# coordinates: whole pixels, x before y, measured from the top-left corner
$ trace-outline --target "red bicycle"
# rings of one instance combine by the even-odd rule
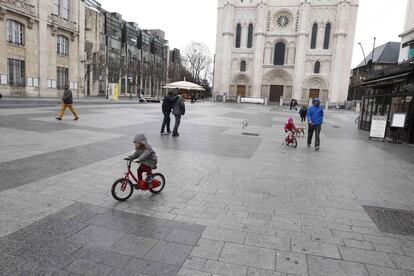
[[[295,149],[297,146],[297,141],[294,133],[290,131],[289,131],[287,136],[283,142],[282,141],[282,145],[285,145],[286,143],[287,146],[292,145]]]
[[[125,201],[131,197],[133,193],[134,189],[146,191],[150,191],[151,193],[156,194],[160,193],[164,188],[166,183],[165,178],[161,173],[154,173],[152,176],[152,181],[148,182],[144,180],[139,181],[138,179],[131,170],[131,166],[133,161],[127,159],[127,170],[124,177],[117,180],[113,183],[111,191],[112,195],[116,200],[121,201]],[[131,181],[131,177],[134,182]]]

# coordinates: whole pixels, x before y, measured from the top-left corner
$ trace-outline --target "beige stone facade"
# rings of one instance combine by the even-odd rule
[[[75,95],[79,97],[83,96],[84,84],[84,66],[82,62],[84,60],[85,14],[84,4],[82,0],[0,0],[0,91],[3,95],[20,96],[55,97],[61,97],[63,82],[67,82],[71,87]],[[17,60],[19,64],[23,64],[23,69],[14,70],[10,60]],[[19,78],[23,77],[24,81],[15,86],[16,74],[20,74]],[[61,39],[65,44],[59,48],[58,44]],[[61,72],[60,78],[57,71]],[[61,49],[59,54],[57,48]]]
[[[218,0],[217,42],[216,46],[213,95],[225,95],[229,99],[233,100],[237,97],[267,98],[270,103],[279,103],[281,99],[288,102],[293,98],[302,103],[308,103],[309,99],[319,96],[323,102],[340,103],[346,101],[348,88],[358,7],[359,0]]]

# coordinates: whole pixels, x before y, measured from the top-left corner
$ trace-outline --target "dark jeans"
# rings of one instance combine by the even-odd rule
[[[306,116],[304,117],[301,116],[301,122],[305,122],[306,120]]]
[[[310,145],[311,145],[314,132],[315,132],[315,147],[319,147],[320,145],[320,139],[321,125],[309,125],[308,135],[308,139],[307,144]]]
[[[146,172],[147,176],[147,179],[152,176],[152,169],[149,167],[143,164],[140,164],[139,168],[138,169],[138,179],[139,181],[143,180],[142,174],[144,173],[142,172]]]
[[[173,131],[173,135],[177,135],[178,133],[178,129],[180,125],[181,117],[181,115],[174,115],[175,117],[175,123]]]
[[[167,128],[167,132],[169,133],[171,132],[170,127],[170,123],[171,119],[170,116],[170,112],[163,112],[164,116],[164,117],[161,129],[161,133],[164,133],[165,129],[165,127]]]

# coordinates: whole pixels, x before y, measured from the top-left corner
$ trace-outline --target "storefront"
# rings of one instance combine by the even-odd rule
[[[372,116],[388,116],[388,124],[386,134],[388,138],[395,137],[397,132],[399,141],[414,144],[414,62],[412,61],[390,67],[385,70],[377,71],[372,72],[369,77],[365,81],[361,83],[360,87],[362,98],[359,127],[361,129],[369,131],[371,126]],[[394,113],[405,114],[405,123],[403,128],[397,129],[391,127],[391,121]]]

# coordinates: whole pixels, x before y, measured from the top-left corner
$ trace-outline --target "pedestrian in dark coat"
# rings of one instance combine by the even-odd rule
[[[178,129],[180,125],[181,117],[181,116],[185,114],[185,105],[183,100],[181,96],[178,96],[177,100],[174,105],[173,108],[173,114],[175,117],[175,125],[174,127],[172,136],[174,137],[178,137],[179,136]]]
[[[301,122],[305,122],[306,120],[307,112],[307,108],[306,106],[302,106],[302,107],[299,112],[301,118]]]
[[[174,92],[170,91],[166,97],[165,95],[165,97],[162,104],[162,111],[164,115],[163,122],[161,128],[161,135],[168,135],[171,133],[170,126],[170,120],[171,122],[170,115],[173,107],[178,98],[178,96],[174,95]],[[167,128],[167,133],[165,133],[165,128]]]

